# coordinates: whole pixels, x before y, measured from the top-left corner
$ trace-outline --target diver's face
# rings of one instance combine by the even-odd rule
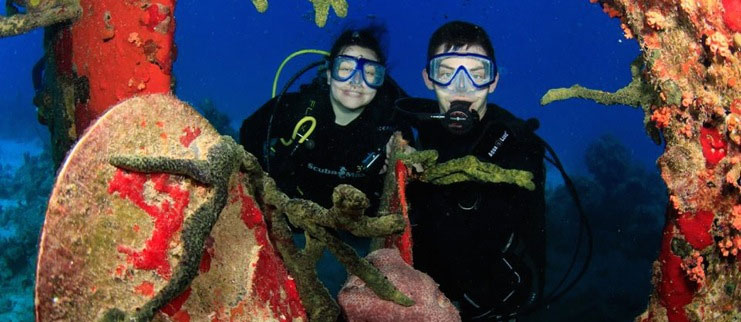
[[[376,95],[377,90],[370,87],[363,81],[362,76],[360,72],[356,72],[353,77],[345,81],[337,81],[331,77],[330,71],[326,71],[330,86],[330,100],[335,108],[351,110],[356,110],[369,104]],[[378,61],[378,56],[371,50],[367,48],[352,45],[345,48],[340,54],[360,58],[364,58],[369,60]]]
[[[440,111],[444,113],[450,109],[451,102],[459,100],[462,101],[471,102],[470,110],[477,112],[481,119],[486,112],[487,98],[488,94],[494,91],[498,82],[498,74],[494,82],[488,86],[466,91],[459,91],[454,89],[457,82],[455,81],[448,86],[441,86],[431,81],[425,68],[422,72],[425,83],[429,89],[434,91],[438,101]],[[446,59],[447,68],[453,71],[457,70],[459,66],[463,66],[467,71],[474,71],[478,68],[477,61],[463,57],[453,57]],[[483,55],[487,55],[484,49],[480,46],[474,45],[447,51],[450,53],[458,53],[465,54],[469,53]],[[435,53],[435,55],[446,53],[442,45]],[[456,77],[466,77],[461,70]]]

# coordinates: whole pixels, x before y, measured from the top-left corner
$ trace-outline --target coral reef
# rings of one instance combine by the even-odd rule
[[[638,103],[623,99],[622,104],[639,105],[645,112],[644,122],[650,134],[660,130],[666,143],[665,151],[658,161],[662,176],[668,187],[670,201],[660,254],[654,268],[654,290],[648,309],[640,318],[644,320],[732,320],[741,318],[741,289],[734,286],[741,283],[741,260],[736,256],[725,256],[727,241],[733,241],[740,231],[733,225],[735,215],[734,208],[741,203],[739,175],[741,164],[741,148],[738,144],[738,107],[741,102],[741,63],[741,36],[738,25],[740,15],[738,2],[730,0],[687,1],[682,0],[589,0],[599,4],[608,15],[619,18],[628,37],[636,39],[641,49],[641,54],[633,68],[634,82],[642,82],[641,86],[629,86],[633,97],[643,97]],[[559,97],[591,97],[576,92]]]
[[[351,276],[345,284],[338,297],[338,301],[343,309],[343,313],[347,321],[441,321],[460,321],[460,316],[453,305],[438,288],[437,284],[427,275],[414,269],[402,259],[397,249],[384,248],[373,252],[365,258],[376,267],[405,294],[409,294],[415,305],[408,307],[400,306],[377,297],[374,292],[367,288],[365,282],[356,276]]]
[[[38,237],[44,217],[45,210],[54,179],[54,167],[51,157],[50,148],[47,143],[40,155],[24,155],[23,165],[16,169],[4,167],[0,170],[0,197],[4,202],[0,209],[0,226],[3,231],[0,240],[0,290],[4,294],[3,299],[0,303],[0,319],[7,320],[20,320],[24,321],[33,319],[33,284],[35,260],[38,248]]]

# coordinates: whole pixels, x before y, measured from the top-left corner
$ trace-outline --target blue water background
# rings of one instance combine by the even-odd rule
[[[571,100],[540,106],[539,99],[550,88],[570,86],[577,83],[586,87],[614,91],[631,82],[629,64],[640,54],[636,42],[624,39],[618,19],[610,19],[600,8],[586,0],[516,1],[424,1],[350,0],[348,18],[338,18],[331,9],[325,28],[315,26],[313,9],[309,1],[270,1],[267,13],[259,14],[248,0],[227,0],[215,2],[179,0],[176,9],[176,40],[178,57],[174,65],[177,97],[197,106],[208,98],[231,119],[231,125],[237,130],[243,119],[270,98],[274,73],[283,59],[296,50],[310,48],[329,50],[333,39],[347,26],[364,26],[370,23],[386,26],[389,73],[412,96],[434,98],[421,79],[429,36],[441,24],[454,20],[465,20],[481,25],[488,31],[494,45],[501,77],[498,88],[489,99],[523,118],[536,117],[542,123],[538,133],[551,144],[572,176],[591,177],[584,160],[587,146],[603,135],[611,135],[624,147],[630,162],[654,176],[657,172],[655,162],[662,148],[653,144],[644,131],[642,110],[625,106],[603,106],[586,100]],[[23,154],[38,155],[48,138],[48,130],[36,121],[30,70],[43,53],[43,30],[37,30],[28,34],[0,40],[0,112],[0,163],[7,182],[13,181],[12,175],[24,162]],[[610,260],[593,265],[590,274],[592,283],[609,284],[627,274],[631,285],[603,285],[601,300],[632,296],[645,305],[649,289],[650,260],[644,257],[638,262],[628,256],[600,253]],[[19,294],[4,292],[0,297],[0,311],[2,319],[25,320],[30,318],[30,290],[27,286]],[[658,238],[650,240],[649,246],[640,245],[646,240],[618,235],[624,232],[617,229],[605,229],[616,236],[595,239],[601,250],[620,249],[614,243],[625,241],[635,246],[656,250]],[[572,211],[561,211],[570,218],[549,218],[555,225],[564,224],[563,235],[556,233],[549,236],[573,241],[578,221]],[[291,61],[284,71],[279,87],[297,70],[320,57],[302,56]],[[0,238],[11,246],[17,234],[12,221],[8,224],[0,223]],[[645,232],[656,234],[663,215],[660,211],[650,211]],[[549,168],[548,184],[551,194],[558,190],[562,182],[553,168]],[[608,320],[628,320],[627,316],[637,313],[633,307],[618,317],[606,310],[601,316]],[[19,283],[6,276],[0,283],[0,289],[9,290]],[[554,260],[553,276],[568,263],[559,257]],[[636,273],[617,274],[614,269],[632,265]],[[17,204],[17,200],[0,199],[4,211]],[[621,182],[599,182],[601,189],[610,189]],[[559,320],[558,308],[551,308],[548,320]],[[581,309],[594,311],[594,301],[586,301]],[[28,229],[25,234],[38,234],[38,230]],[[606,209],[592,209],[592,213],[604,213]],[[5,258],[10,262],[30,259]],[[614,287],[624,289],[622,293],[614,293]]]

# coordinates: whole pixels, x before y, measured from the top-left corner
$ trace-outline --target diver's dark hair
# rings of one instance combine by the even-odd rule
[[[361,29],[347,29],[336,39],[330,51],[329,62],[330,67],[336,57],[347,47],[353,45],[369,49],[375,53],[380,63],[384,65],[386,64],[386,58],[383,50],[382,49],[380,40],[385,31],[379,27],[368,27]]]
[[[477,45],[483,48],[487,56],[495,62],[495,55],[493,46],[489,37],[485,30],[480,26],[470,23],[462,21],[453,21],[445,24],[438,28],[431,36],[428,47],[427,58],[428,62],[435,54],[438,49],[442,46],[444,51],[448,51]]]

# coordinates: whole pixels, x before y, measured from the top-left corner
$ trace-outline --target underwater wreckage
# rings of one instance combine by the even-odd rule
[[[741,298],[741,194],[741,98],[740,92],[741,0],[589,0],[600,7],[611,17],[620,19],[625,37],[639,42],[641,53],[632,66],[633,81],[623,89],[611,94],[577,86],[549,91],[542,99],[542,103],[571,98],[588,98],[603,104],[623,104],[643,108],[647,133],[658,143],[664,141],[666,148],[658,162],[670,196],[660,256],[654,266],[654,289],[648,309],[638,321],[730,320],[739,319]],[[173,57],[174,0],[126,2],[96,1],[8,0],[7,5],[26,7],[26,13],[0,18],[0,31],[7,36],[48,24],[45,36],[46,59],[45,88],[34,100],[39,109],[39,119],[51,129],[56,163],[60,165],[66,153],[93,122],[111,106],[137,95],[169,93],[172,80],[170,73]],[[300,277],[293,279],[290,264],[267,260],[278,268],[286,265],[286,272],[279,269],[273,287],[282,295],[259,313],[303,318],[324,310],[304,308],[310,301],[301,296]],[[158,191],[176,195],[180,188],[173,187],[171,176],[200,193],[204,201],[210,193],[196,175],[204,171],[198,166],[164,176],[145,174]],[[203,123],[197,136],[191,123],[169,133],[155,121],[143,125],[177,140],[203,136],[210,145],[197,149],[199,157],[205,157],[210,147],[222,147],[217,135]],[[184,295],[158,293],[166,284],[128,280],[136,293],[157,294],[161,310],[183,315]],[[221,178],[221,190],[246,189],[249,198],[236,201],[241,209],[257,196],[255,187],[245,183],[257,180],[258,175],[236,183],[235,176]],[[344,0],[315,1],[316,24],[322,26],[331,7],[341,18],[348,11]],[[218,241],[201,237],[196,246],[204,246],[206,251],[198,256],[205,257]],[[399,233],[403,226],[403,215],[395,217],[393,225],[384,233]],[[275,256],[281,251],[268,253],[267,246],[252,254],[261,260]],[[397,215],[403,214],[403,202],[397,199],[388,207]],[[115,248],[119,256],[143,256],[130,248]],[[149,274],[167,274],[166,265],[155,262]],[[254,212],[271,213],[260,200],[253,200]],[[254,7],[261,12],[267,9],[267,0],[253,0]],[[396,241],[403,253],[410,241],[408,235]],[[131,273],[129,268],[111,272],[123,280]],[[225,206],[221,216],[230,211],[235,219],[240,211]],[[68,296],[79,296],[71,288],[56,290],[57,295],[69,291]],[[129,49],[122,55],[112,52],[114,45]],[[195,294],[197,277],[184,294]],[[121,172],[120,176],[138,183],[131,173]],[[196,153],[188,144],[177,153]],[[258,245],[260,237],[255,233],[250,245]],[[194,262],[192,251],[184,251],[190,262]],[[72,21],[60,24],[52,16]],[[51,295],[36,301],[61,299]],[[270,240],[278,250],[282,245],[276,240]],[[176,273],[193,276],[193,265],[187,273]],[[176,205],[178,198],[165,198]],[[125,168],[131,164],[113,162]],[[117,313],[111,310],[108,316],[115,318]],[[336,310],[330,302],[327,311]],[[203,201],[214,205],[223,202]],[[145,305],[140,301],[131,307]],[[206,222],[215,227],[219,222]],[[155,136],[154,141],[166,139]],[[62,12],[69,16],[53,15]]]

